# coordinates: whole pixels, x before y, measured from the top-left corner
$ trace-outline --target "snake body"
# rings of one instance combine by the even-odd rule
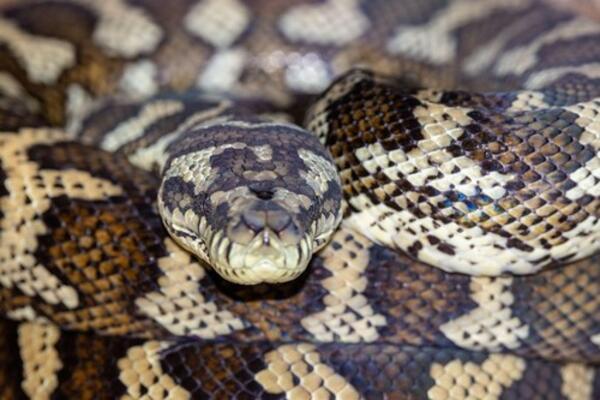
[[[600,122],[599,23],[534,1],[414,1],[361,3],[349,0],[271,2],[197,1],[142,2],[70,0],[1,3],[0,28],[0,238],[0,398],[8,398],[530,398],[594,399],[600,396],[600,287],[598,210]],[[307,130],[292,125],[304,117]],[[322,248],[305,269],[310,253]],[[287,282],[246,286],[236,283]]]
[[[533,273],[552,263],[573,261],[597,252],[600,237],[595,228],[600,204],[595,194],[599,163],[595,128],[587,130],[599,116],[593,92],[590,100],[562,106],[562,100],[556,100],[558,87],[540,91],[482,94],[424,90],[411,92],[383,82],[359,71],[344,78],[330,89],[331,96],[326,95],[309,119],[315,130],[328,132],[327,143],[336,159],[350,204],[356,212],[348,220],[349,226],[358,229],[368,224],[367,235],[385,245],[398,248],[446,271],[485,275]],[[538,96],[541,102],[515,107],[513,98]],[[577,94],[587,100],[586,92]]]

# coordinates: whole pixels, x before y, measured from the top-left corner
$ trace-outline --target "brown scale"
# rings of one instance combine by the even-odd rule
[[[96,150],[91,158],[87,147],[74,143],[65,142],[52,146],[35,146],[29,149],[29,159],[38,163],[41,169],[61,169],[76,168],[88,171],[93,175],[110,178],[119,182],[126,191],[127,197],[110,198],[101,202],[93,202],[63,197],[54,199],[52,207],[40,217],[49,229],[48,233],[38,238],[39,245],[34,255],[46,267],[71,285],[75,286],[82,297],[82,303],[77,310],[55,309],[44,303],[37,305],[44,314],[51,315],[54,320],[71,328],[88,329],[115,334],[160,334],[161,330],[148,320],[138,317],[132,302],[136,296],[156,288],[156,280],[160,275],[156,265],[157,258],[166,255],[162,240],[166,237],[159,218],[152,209],[143,210],[154,201],[156,184],[151,177],[128,167],[124,159]]]
[[[93,340],[93,336],[87,335],[62,336],[56,346],[59,350],[63,367],[59,374],[59,379],[62,383],[53,395],[65,398],[92,399],[116,398],[124,393],[125,389],[122,383],[117,381],[107,384],[107,378],[115,380],[118,375],[118,360],[124,356],[126,347],[122,346],[115,346],[110,340]],[[133,345],[136,341],[124,341],[124,344]]]
[[[137,115],[142,107],[142,103],[135,103],[131,104],[121,104],[117,107],[113,107],[109,104],[96,111],[90,113],[82,122],[82,127],[77,133],[77,137],[85,143],[96,145],[100,144],[106,134],[114,129],[121,123]]]
[[[54,227],[50,234],[39,238],[40,245],[34,255],[49,269],[75,287],[81,295],[82,303],[76,310],[56,310],[54,318],[62,325],[80,329],[88,329],[115,334],[149,334],[145,331],[159,331],[153,323],[143,318],[135,317],[136,312],[131,301],[137,296],[152,289],[156,285],[154,281],[158,276],[154,257],[148,257],[148,247],[160,247],[160,241],[148,235],[148,226],[127,216],[129,205],[117,202],[102,204],[80,204],[76,199],[69,202],[52,208],[45,219],[47,226]],[[60,221],[60,226],[50,225],[49,220]],[[122,214],[127,217],[123,221]]]
[[[391,298],[406,302],[402,312],[385,305],[379,311],[388,313],[389,323],[397,327],[409,324],[408,332],[397,331],[397,345],[347,345],[335,343],[318,346],[323,360],[359,388],[366,398],[402,398],[421,395],[433,384],[429,375],[432,360],[445,364],[453,360],[469,360],[478,366],[489,354],[458,352],[441,347],[407,350],[398,346],[405,341],[439,340],[424,321],[442,322],[450,312],[453,318],[473,307],[472,300],[450,293],[446,304],[442,297],[410,274],[445,289],[449,281],[465,281],[464,277],[448,276],[440,280],[441,273],[428,271],[425,267],[398,257],[382,263],[373,261],[370,268],[385,267],[393,271],[401,284],[399,288],[389,289],[390,276],[366,273],[373,287],[368,299],[378,306]],[[112,260],[89,269],[90,276],[116,275],[117,268],[131,268],[131,260],[143,263],[164,255],[164,249],[158,244],[144,248],[142,242],[121,235],[143,236],[144,227],[136,223],[129,224],[115,217],[116,212],[140,219],[139,208],[148,208],[152,200],[146,198],[130,207],[116,201],[97,214],[88,203],[72,201],[49,210],[70,224],[58,227],[43,240],[58,261],[53,271],[83,284],[85,290],[86,268],[92,258],[88,249],[93,240],[101,245],[93,250],[99,262]],[[541,344],[533,353],[552,357],[569,357],[598,361],[598,349],[591,343],[572,351],[565,350],[598,323],[597,278],[576,277],[579,268],[589,270],[597,266],[597,257],[563,269],[545,272],[539,279],[547,279],[554,286],[534,287],[533,293],[540,298],[532,313],[526,300],[519,303],[519,317],[528,319],[533,329],[552,345]],[[195,393],[217,393],[225,397],[284,397],[266,394],[250,376],[265,365],[264,354],[275,345],[234,343],[216,344],[196,341],[187,348],[174,348],[163,360],[163,366],[171,375],[186,377],[185,386],[197,388]],[[74,374],[60,373],[61,382],[72,376],[73,381],[63,386],[70,397],[116,397],[116,393],[105,394],[97,383],[99,366],[104,366],[103,384],[121,389],[113,359],[124,355],[124,338],[109,343],[102,338],[68,333],[61,343],[61,353],[76,343],[66,361],[73,366],[79,358],[81,365],[73,368]],[[58,86],[51,88],[26,82],[23,70],[16,65],[12,56],[0,57],[0,68],[15,74],[28,90],[42,99],[49,119],[55,123],[63,120],[64,89],[69,81],[80,82],[96,95],[108,91],[123,62],[104,55],[85,38],[80,44],[83,63],[65,74]],[[307,295],[312,287],[316,296],[292,296],[279,300],[256,299],[245,310],[242,302],[221,304],[242,315],[252,309],[248,316],[262,331],[281,327],[282,333],[292,329],[291,339],[306,338],[298,324],[289,323],[312,311],[318,311],[323,294],[319,279],[307,280],[303,293]],[[515,398],[531,398],[534,391],[542,397],[561,393],[559,366],[531,360],[526,369],[527,378],[510,388],[508,394]],[[20,380],[16,349],[15,326],[1,324],[0,332],[4,339],[0,346],[0,366],[5,366],[0,378],[8,377],[9,385],[0,384],[0,398],[23,397],[17,384]],[[57,24],[63,36],[90,35],[91,27],[80,6],[52,4],[35,6],[34,19],[43,21],[47,11],[61,17]],[[64,144],[58,152],[46,148],[35,157],[48,168],[61,168],[74,158],[76,167],[85,169],[96,162],[96,153],[76,148],[67,156],[60,156]],[[156,54],[163,68],[178,52],[179,47],[194,43],[198,54],[207,47],[181,33]],[[127,180],[131,171],[112,161],[108,168],[101,170],[135,189],[141,187],[142,197],[150,193],[144,180]],[[350,171],[353,182],[346,188],[354,194],[365,188],[370,189],[377,183],[361,166]],[[184,65],[183,75],[167,73],[176,88],[183,88],[195,79],[195,69],[202,63],[199,57]],[[506,163],[516,163],[517,156],[527,158],[527,147],[543,144],[535,140],[519,149],[524,154],[508,153],[493,143],[489,144],[493,153],[495,147]],[[557,139],[543,155],[565,166],[571,158],[553,152],[554,146],[568,147],[567,140]],[[529,159],[535,174],[524,170],[523,175],[528,180],[550,173],[546,162]],[[88,298],[102,307],[106,299],[115,299],[110,284],[98,286],[108,291]],[[529,293],[534,282],[528,278],[515,279],[515,293]],[[177,24],[190,2],[173,3],[175,17],[168,24]],[[80,316],[85,319],[81,326],[92,326],[98,311],[93,307]],[[211,298],[224,296],[209,284],[202,287]],[[565,89],[566,96],[575,96],[583,90],[574,84]],[[394,196],[394,192],[379,191],[373,197],[385,201]],[[155,17],[164,14],[164,5],[158,1],[153,4]],[[15,308],[27,305],[27,301],[11,294]],[[327,276],[316,261],[312,272],[316,277]],[[382,119],[374,112],[370,116],[373,126],[381,126]],[[130,329],[128,317],[113,321],[125,325],[123,333]],[[261,324],[259,314],[269,307],[268,318]],[[90,238],[74,239],[88,230],[94,230]],[[210,367],[212,379],[198,379],[206,376],[205,365]],[[125,271],[129,279],[141,279],[139,274]],[[115,244],[109,237],[112,233],[123,240]],[[138,255],[128,261],[120,255],[129,253]],[[545,192],[562,207],[559,196]],[[81,20],[87,30],[77,32]],[[56,28],[52,23],[35,29]],[[565,334],[556,328],[570,326]],[[28,19],[24,10],[17,19]],[[154,269],[147,275],[156,277],[158,273]],[[62,254],[73,258],[69,261],[60,258]],[[51,311],[41,312],[54,319]],[[124,312],[132,312],[132,308],[120,308]],[[41,160],[46,151],[49,155],[47,160]],[[515,167],[525,169],[522,162]],[[52,160],[61,160],[51,166]],[[564,210],[576,214],[580,211]]]
[[[249,51],[251,61],[244,71],[238,89],[246,93],[263,95],[284,102],[292,100],[285,82],[286,58],[315,53],[331,64],[336,76],[357,64],[368,65],[382,73],[389,73],[428,87],[444,88],[460,86],[488,90],[499,86],[498,80],[485,75],[476,79],[461,75],[459,62],[484,40],[490,40],[516,16],[525,15],[530,24],[524,24],[526,29],[514,37],[521,38],[528,31],[538,35],[548,27],[548,8],[533,7],[518,12],[502,11],[475,23],[461,27],[458,34],[460,44],[458,58],[442,68],[434,68],[404,57],[392,56],[384,51],[386,42],[400,21],[411,24],[425,21],[442,5],[435,2],[406,2],[401,8],[394,3],[378,3],[370,28],[363,39],[347,44],[341,49],[331,46],[314,46],[302,41],[293,43],[283,36],[277,26],[278,18],[286,11],[303,1],[293,1],[277,3],[260,0],[248,3],[254,19],[249,29],[242,33],[235,44]],[[11,53],[5,48],[1,49],[0,68],[15,76],[30,94],[41,100],[44,116],[53,124],[63,124],[65,117],[66,88],[72,83],[80,84],[94,96],[105,96],[116,91],[119,78],[129,60],[106,54],[91,38],[99,19],[90,8],[80,4],[61,2],[38,3],[31,1],[16,2],[10,0],[1,5],[2,13],[31,33],[64,39],[77,47],[77,64],[62,74],[58,82],[51,85],[36,84],[28,81],[26,73]],[[142,55],[155,63],[160,71],[159,83],[160,89],[182,91],[194,87],[198,77],[216,51],[210,44],[186,31],[183,21],[185,15],[195,3],[190,0],[175,0],[170,2],[169,11],[165,12],[162,1],[148,0],[134,5],[143,9],[164,33],[163,39],[156,49]],[[503,79],[503,88],[516,86],[517,78]],[[278,54],[284,56],[281,64],[263,61]],[[47,15],[52,15],[53,24],[46,24]]]
[[[5,197],[9,195],[9,193],[6,187],[6,182],[5,182],[7,177],[6,172],[3,170],[2,165],[2,160],[0,160],[0,198]],[[3,216],[1,210],[0,213],[0,220]]]
[[[186,100],[182,101],[183,107],[182,111],[178,112],[173,115],[163,119],[154,124],[149,127],[141,138],[135,141],[131,142],[119,149],[119,152],[128,155],[135,153],[136,150],[147,147],[154,143],[168,133],[174,132],[187,120],[194,114],[203,112],[216,107],[216,103],[199,100]],[[108,111],[117,110],[121,107],[117,104],[115,107],[111,107]],[[93,126],[96,123],[93,121],[88,124]],[[118,121],[114,117],[112,121]],[[108,131],[102,132],[107,133]]]
[[[233,298],[233,302],[227,307],[236,314],[242,316],[258,330],[255,335],[257,339],[266,339],[274,341],[295,337],[310,341],[310,337],[301,326],[301,320],[310,313],[319,312],[322,308],[322,300],[328,292],[318,283],[331,275],[319,265],[323,260],[315,259],[304,274],[295,280],[287,284],[257,286],[253,287],[243,287],[219,281],[218,289]],[[246,341],[253,333],[243,332],[239,333],[234,332],[233,337]]]
[[[418,122],[411,111],[421,103],[410,94],[397,94],[388,88],[368,82],[358,83],[353,91],[330,107],[328,123],[330,131],[326,144],[330,150],[341,172],[342,183],[347,196],[365,193],[376,204],[383,202],[395,209],[399,209],[387,194],[377,195],[376,189],[390,182],[389,178],[379,170],[373,175],[363,167],[354,153],[356,149],[372,143],[379,143],[388,151],[400,148],[407,152],[416,147],[417,141],[423,139]],[[400,190],[415,189],[408,181],[402,180],[395,184]]]
[[[191,35],[185,30],[183,21],[186,14],[195,3],[191,0],[174,0],[169,2],[169,12],[165,12],[164,2],[160,0],[147,0],[142,5],[152,18],[155,23],[159,24],[166,34],[157,50],[148,57],[157,64],[161,72],[160,83],[166,88],[181,91],[192,88],[196,85],[199,74],[206,65],[207,61],[214,55],[215,50],[198,38]]]
[[[36,145],[28,148],[28,158],[38,164],[41,169],[65,170],[70,168],[91,172],[89,173],[120,185],[133,196],[132,204],[142,205],[155,198],[158,185],[156,177],[132,166],[124,157],[115,155],[89,146],[69,141],[50,145]],[[146,207],[150,213],[152,208]]]
[[[389,343],[402,343],[416,346],[429,345],[442,347],[450,345],[439,329],[442,325],[475,309],[476,305],[470,295],[470,278],[459,274],[448,274],[376,245],[371,251],[371,261],[364,275],[369,284],[364,293],[375,311],[385,315],[387,324],[378,329],[380,340]],[[591,271],[597,262],[597,257],[533,275],[516,278],[509,291],[518,299],[512,307],[521,320],[530,326],[532,338],[523,340],[518,349],[511,349],[514,353],[559,360],[566,358],[596,360],[600,357],[594,345],[586,336],[598,322],[600,301],[592,295],[599,290],[595,271],[589,276],[581,272]],[[243,288],[217,280],[217,287],[213,287],[210,281],[204,281],[201,287],[205,295],[221,293],[226,295],[219,304],[253,324],[253,329],[235,332],[229,336],[240,343],[255,340],[298,340],[311,341],[312,337],[300,327],[302,318],[322,310],[325,293],[320,282],[332,275],[321,266],[322,260],[317,258],[313,263],[306,280],[287,287],[273,288],[265,287]],[[557,326],[572,326],[572,329],[562,330]]]
[[[590,340],[589,331],[600,325],[600,299],[597,295],[600,291],[600,268],[598,268],[598,255],[587,262],[578,262],[561,269],[561,273],[545,273],[514,281],[512,291],[518,299],[514,308],[518,310],[524,305],[527,310],[523,313],[525,322],[529,320],[534,321],[531,325],[534,329],[531,341],[531,354],[550,359],[577,359],[582,355],[594,350],[597,345]],[[581,274],[582,270],[586,270],[586,274]],[[596,362],[600,360],[596,355]]]
[[[376,300],[370,302],[376,310],[387,316],[389,322],[381,330],[386,341],[408,343],[415,346],[434,343],[441,344],[446,340],[440,332],[439,327],[453,318],[454,316],[467,313],[476,306],[469,294],[469,277],[461,275],[449,275],[438,269],[411,260],[382,247],[376,246],[370,251],[377,255],[380,261],[369,267],[367,273],[369,284],[365,292],[366,297]],[[380,282],[387,282],[390,286],[386,296],[380,296],[376,294],[381,289]]]
[[[429,373],[432,363],[446,364],[457,359],[481,365],[490,354],[457,351],[439,331],[440,325],[473,310],[473,300],[468,297],[468,278],[455,274],[446,274],[409,260],[389,250],[374,247],[370,252],[370,263],[363,275],[369,284],[364,294],[375,311],[385,316],[387,326],[378,329],[380,337],[375,344],[326,343],[317,345],[316,351],[322,363],[330,367],[367,397],[377,398],[387,394],[391,397],[425,392],[433,385]],[[93,250],[100,256],[99,263],[92,263],[91,276],[128,276],[134,287],[146,288],[149,277],[155,279],[160,275],[153,266],[143,275],[144,267],[166,253],[154,240],[147,241],[149,220],[159,218],[151,208],[146,215],[140,214],[152,201],[145,197],[151,192],[152,180],[135,168],[130,168],[103,152],[81,145],[61,143],[53,146],[37,146],[29,150],[29,157],[37,161],[42,169],[76,167],[100,176],[111,172],[112,180],[127,190],[131,200],[121,203],[116,198],[102,206],[75,200],[59,200],[48,212],[56,215],[60,224],[48,223],[52,231],[42,241],[42,253],[47,257],[54,251],[49,269],[76,283],[81,294],[91,282],[85,275],[86,264],[76,265],[79,256],[91,253],[86,246],[93,241]],[[214,393],[226,398],[276,398],[281,396],[266,393],[261,385],[255,381],[255,375],[267,367],[266,355],[278,347],[277,339],[296,345],[300,341],[315,340],[301,325],[302,318],[322,310],[325,291],[321,282],[331,276],[318,257],[314,262],[307,280],[276,295],[271,291],[237,292],[230,286],[216,283],[212,273],[198,283],[199,292],[208,300],[215,302],[220,310],[228,310],[252,323],[253,327],[218,339],[221,343],[191,339],[185,343],[162,351],[160,364],[163,371],[192,394]],[[139,315],[131,305],[142,292],[100,285],[99,292],[84,296],[85,306],[81,311],[54,310],[46,304],[33,303],[35,309],[52,320],[71,327],[75,332],[65,332],[57,347],[65,366],[58,376],[61,383],[57,392],[79,399],[96,392],[98,398],[114,398],[124,391],[115,362],[125,356],[127,346],[137,344],[121,336],[109,340],[98,335],[84,335],[80,332],[91,328],[94,332],[163,337],[170,335]],[[528,277],[515,278],[513,293],[532,294],[537,300],[519,297],[514,308],[518,318],[529,323],[532,335],[511,353],[561,359],[565,356],[577,360],[598,361],[598,350],[592,343],[580,344],[573,352],[565,350],[575,342],[584,343],[581,336],[598,324],[597,278],[577,278],[578,274],[595,266],[596,258]],[[531,360],[526,371],[530,380],[520,381],[511,387],[524,399],[531,389],[530,385],[549,373],[556,374],[560,365]],[[552,393],[555,388],[536,388],[536,392]],[[135,255],[127,261],[118,255],[124,253]],[[575,328],[559,331],[554,328],[571,325]],[[0,350],[0,357],[16,357]],[[553,282],[551,289],[543,285],[544,281]],[[403,347],[411,344],[436,347]],[[302,371],[300,367],[287,367],[292,371]],[[573,302],[567,302],[564,296],[573,296]],[[20,302],[13,309],[28,305]],[[111,308],[114,301],[120,306],[116,309]],[[259,343],[266,338],[276,341]],[[71,254],[68,260],[61,256]]]
[[[440,387],[472,387],[474,383],[488,382],[482,385],[483,395],[490,395],[499,389],[506,398],[551,398],[561,391],[562,380],[561,369],[564,365],[548,363],[539,359],[524,360],[520,362],[509,355],[496,355],[452,349],[404,347],[381,344],[322,344],[310,349],[308,357],[300,352],[301,358],[284,358],[300,351],[300,344],[295,344],[287,349],[275,343],[256,342],[248,344],[238,343],[187,342],[175,344],[161,351],[159,365],[165,376],[173,377],[173,381],[193,398],[262,399],[286,399],[286,391],[276,388],[269,393],[262,384],[273,384],[265,376],[270,376],[288,390],[303,390],[316,396],[317,392],[329,392],[335,395],[348,385],[365,398],[414,399],[423,398],[436,384],[431,375],[434,369]],[[83,398],[92,394],[95,379],[100,375],[104,383],[93,398],[117,398],[126,391],[114,361],[102,356],[95,356],[96,371],[86,363],[91,351],[123,357],[127,347],[134,346],[136,342],[83,335],[77,338],[67,332],[58,346],[59,353],[68,364],[74,365],[73,374],[60,374],[59,386],[55,393]],[[142,394],[148,390],[148,381],[140,378]],[[283,357],[277,365],[272,362],[274,352]],[[157,378],[149,383],[165,388],[164,382]],[[597,368],[591,368],[592,373],[598,373]],[[445,373],[445,378],[438,376]]]
[[[589,18],[593,18],[598,21],[600,21],[600,3],[595,0],[545,0],[548,4],[559,7],[570,12],[575,12],[579,14],[587,16]]]
[[[83,306],[75,310],[56,309],[45,303],[11,292],[2,297],[6,312],[30,305],[41,315],[78,331],[90,329],[98,333],[123,334],[137,336],[172,337],[169,333],[139,314],[133,304],[137,298],[157,289],[155,281],[161,275],[154,262],[166,254],[158,214],[148,205],[154,202],[151,177],[106,153],[86,146],[69,143],[59,143],[52,146],[34,146],[28,151],[29,158],[36,161],[41,169],[76,168],[89,171],[96,176],[110,175],[113,182],[125,189],[130,199],[116,198],[94,203],[73,199],[58,199],[42,218],[50,229],[49,233],[39,238],[40,247],[35,254],[50,270],[75,286],[82,297]],[[364,294],[375,311],[385,316],[386,326],[377,328],[382,341],[399,344],[447,346],[448,342],[439,330],[441,325],[474,309],[475,305],[469,294],[469,279],[463,275],[447,274],[380,247],[369,248],[370,262],[363,274],[368,284]],[[225,283],[210,273],[198,283],[198,291],[207,301],[214,302],[219,310],[227,310],[249,323],[247,328],[231,332],[227,339],[242,343],[257,340],[314,340],[313,336],[303,328],[301,319],[324,310],[324,298],[330,293],[321,283],[333,275],[318,256],[305,277],[286,286],[245,288]],[[584,318],[565,312],[544,314],[551,304],[561,305],[563,293],[593,293],[598,290],[595,277],[575,278],[593,266],[597,259],[587,259],[569,266],[516,280],[514,294],[522,293],[520,299],[513,307],[519,310],[519,316],[536,332],[543,332],[545,342],[540,342],[537,336],[523,342],[513,353],[542,354],[550,358],[567,355],[576,359],[598,359],[597,349],[591,344],[580,344],[574,354],[556,350],[578,339],[594,326],[599,305],[594,296],[575,297],[571,307],[577,310],[585,310]],[[548,327],[548,321],[557,326],[572,324],[578,328],[568,332],[555,331]],[[570,288],[572,279],[578,279],[577,289]],[[554,282],[550,289],[545,289],[545,281]],[[542,343],[551,343],[551,347],[544,348]],[[532,298],[522,298],[532,292]]]
[[[106,97],[117,92],[119,80],[127,64],[133,60],[109,54],[95,43],[92,36],[98,20],[93,10],[83,5],[67,2],[17,2],[9,1],[5,4],[0,4],[0,12],[27,32],[36,35],[53,37],[73,44],[76,49],[76,64],[62,73],[57,82],[48,85],[31,82],[23,68],[8,49],[0,44],[0,69],[15,77],[26,90],[42,103],[43,118],[53,125],[63,125],[65,121],[67,90],[70,84],[79,84],[94,97]],[[161,89],[168,91],[184,91],[195,86],[198,75],[215,51],[210,46],[186,32],[183,25],[183,17],[194,2],[188,0],[177,0],[169,3],[169,12],[165,13],[163,4],[159,1],[146,1],[141,7],[148,12],[152,22],[158,25],[163,31],[163,39],[156,50],[143,55],[156,63],[161,73],[158,82]],[[53,23],[47,24],[47,15],[52,15]]]
[[[166,373],[176,377],[176,382],[196,398],[210,397],[215,398],[260,398],[266,394],[262,388],[254,381],[254,375],[266,367],[263,355],[273,347],[269,342],[263,342],[239,347],[231,344],[215,343],[208,346],[198,346],[192,342],[175,347],[174,351],[170,350],[165,351],[161,364]],[[177,369],[178,373],[174,373]]]
[[[26,126],[35,127],[45,126],[47,124],[42,117],[33,113],[27,106],[20,101],[12,99],[1,98],[0,101],[0,130],[9,131],[14,131]]]
[[[33,298],[22,293],[16,288],[2,288],[0,291],[0,308],[2,316],[6,314],[22,308],[23,307],[32,306],[37,302]]]
[[[65,114],[66,90],[70,83],[78,83],[95,95],[105,95],[114,90],[117,79],[123,67],[123,61],[110,57],[94,44],[91,37],[95,23],[95,17],[84,8],[73,4],[45,3],[7,6],[1,10],[5,16],[14,21],[21,27],[30,33],[42,36],[49,36],[65,40],[74,44],[77,49],[77,64],[62,74],[58,82],[53,85],[46,85],[32,82],[27,79],[27,75],[9,51],[2,49],[2,57],[0,57],[0,70],[5,70],[17,78],[23,87],[42,102],[42,112],[45,119],[53,125],[62,125],[65,121]],[[53,24],[47,24],[48,15],[52,15]]]
[[[26,398],[21,387],[21,383],[23,378],[21,369],[14,367],[20,364],[19,350],[17,335],[17,323],[0,318],[0,336],[3,340],[0,340],[0,398],[4,400],[13,400]]]
[[[565,242],[563,235],[589,216],[596,215],[600,202],[589,195],[575,201],[570,200],[564,195],[576,184],[568,178],[568,174],[583,166],[596,153],[592,147],[579,144],[576,139],[582,129],[575,125],[576,116],[568,111],[547,110],[524,112],[505,117],[503,109],[485,108],[486,102],[478,106],[476,95],[469,103],[475,109],[467,114],[474,122],[464,128],[464,134],[445,149],[455,157],[465,155],[480,165],[484,173],[496,172],[517,174],[518,178],[506,184],[508,194],[493,202],[475,197],[467,199],[481,206],[494,206],[496,211],[489,215],[478,211],[465,213],[454,207],[451,214],[442,214],[438,204],[429,203],[428,198],[438,191],[426,185],[415,187],[401,176],[391,187],[417,194],[403,206],[394,200],[395,189],[386,193],[382,188],[392,181],[378,170],[373,175],[367,172],[353,153],[356,148],[378,143],[387,151],[401,149],[408,154],[423,138],[420,125],[413,113],[414,107],[425,106],[418,98],[396,87],[367,80],[356,84],[351,91],[328,108],[330,134],[327,143],[341,172],[342,181],[347,197],[365,193],[376,204],[383,202],[394,210],[409,209],[417,217],[425,215],[419,207],[419,202],[427,202],[431,207],[431,216],[445,223],[452,220],[467,228],[478,225],[487,231],[514,237],[508,244],[528,252],[533,248],[525,242],[539,238],[540,244],[548,248]],[[453,203],[460,199],[451,191],[443,195]],[[507,225],[515,221],[520,222],[516,229],[507,230]],[[456,99],[442,98],[442,103],[456,103]],[[509,104],[505,101],[497,104],[497,98],[492,100],[491,105]],[[517,206],[525,205],[526,209],[518,211]],[[544,224],[541,218],[548,218]]]
[[[494,171],[517,174],[518,178],[507,183],[506,187],[511,195],[498,200],[496,204],[508,215],[504,215],[508,223],[518,220],[522,223],[516,230],[509,233],[525,240],[544,235],[550,232],[549,239],[540,239],[541,244],[548,248],[562,243],[566,241],[562,234],[569,231],[589,216],[596,214],[599,205],[598,200],[588,195],[574,202],[565,197],[566,192],[576,184],[568,178],[568,174],[582,167],[596,153],[591,146],[584,146],[576,142],[576,137],[582,130],[574,124],[575,116],[565,111],[559,116],[552,110],[520,115],[514,118],[503,118],[498,114],[491,113],[480,120],[474,118],[478,124],[471,135],[465,135],[465,140],[452,145],[453,149],[466,149],[465,154],[480,163],[484,171]],[[494,232],[501,232],[506,228],[487,218],[481,226],[485,229]],[[526,209],[517,213],[513,208],[524,203]],[[525,243],[515,242],[515,246],[528,247]],[[548,223],[541,223],[541,218],[547,218]],[[470,116],[481,116],[484,112],[479,112]],[[546,205],[551,205],[551,210],[546,210]]]

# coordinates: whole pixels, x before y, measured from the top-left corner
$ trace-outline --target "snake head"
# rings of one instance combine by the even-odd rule
[[[167,230],[178,243],[204,260],[220,275],[227,280],[240,284],[279,283],[293,280],[306,269],[313,253],[325,245],[341,220],[341,189],[338,175],[331,157],[314,136],[299,128],[289,124],[233,120],[190,130],[171,147],[169,159],[164,168],[158,203],[160,212]]]

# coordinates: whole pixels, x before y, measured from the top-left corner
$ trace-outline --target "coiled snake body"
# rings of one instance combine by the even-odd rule
[[[598,265],[600,170],[600,23],[533,1],[263,1],[211,0],[163,2],[153,1],[0,1],[0,292],[0,398],[294,398],[546,398],[591,399],[600,397],[600,269]]]

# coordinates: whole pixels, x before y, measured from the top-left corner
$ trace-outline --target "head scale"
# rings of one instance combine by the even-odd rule
[[[341,220],[341,187],[334,164],[330,156],[313,135],[293,125],[243,120],[232,120],[191,130],[169,148],[170,157],[165,166],[159,196],[159,209],[166,227],[177,242],[206,261],[225,279],[239,284],[277,283],[292,280],[305,270],[313,253],[325,244]]]

